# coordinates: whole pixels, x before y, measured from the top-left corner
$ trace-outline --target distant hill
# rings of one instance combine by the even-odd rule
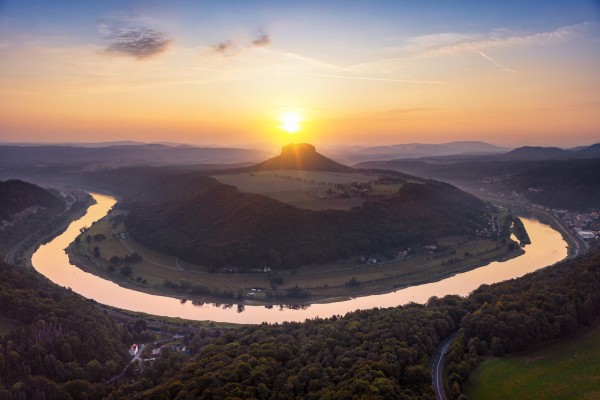
[[[482,162],[499,161],[533,161],[554,160],[581,159],[600,158],[600,143],[589,146],[582,146],[570,149],[563,149],[556,147],[526,146],[517,148],[507,152],[497,153],[485,153],[466,152],[459,154],[435,155],[418,156],[410,155],[402,155],[387,159],[375,158],[370,159],[364,154],[364,161],[355,164],[354,168],[386,168],[386,163],[390,164],[407,164],[419,162],[434,164],[452,164],[461,162],[478,161]]]
[[[520,147],[498,157],[504,159],[536,161],[541,160],[561,158],[565,157],[572,153],[572,152],[555,147],[543,147],[523,146],[525,147]]]
[[[600,158],[600,143],[596,143],[596,144],[577,150],[576,154],[578,158]]]
[[[46,208],[59,208],[63,206],[61,200],[46,190],[36,185],[18,180],[9,180],[4,182],[0,181],[0,221],[4,220],[9,223],[20,213],[24,211],[35,207]]]
[[[479,159],[468,161],[461,160],[452,162],[446,162],[427,160],[394,160],[382,162],[368,162],[357,164],[356,168],[374,168],[395,170],[431,179],[437,179],[456,184],[479,187],[487,186],[480,182],[494,178],[501,181],[494,184],[495,188],[501,190],[516,191],[535,203],[554,208],[577,210],[600,209],[600,158],[533,160],[528,161],[518,160],[500,160],[490,157],[485,160]]]
[[[412,143],[370,147],[364,148],[347,148],[332,152],[338,158],[353,163],[364,161],[372,161],[440,156],[455,155],[464,155],[466,154],[475,155],[497,154],[506,152],[510,149],[479,141],[457,141],[453,142],[436,144]]]
[[[581,160],[568,160],[546,161],[542,164],[518,172],[509,178],[508,183],[512,189],[522,193],[532,202],[553,208],[579,210],[584,211],[591,209],[600,210],[600,159],[583,159]]]
[[[533,161],[559,159],[581,159],[600,158],[600,142],[591,146],[579,147],[572,149],[563,149],[555,147],[524,146],[524,147],[517,148],[505,154],[496,156],[496,158],[504,160],[512,160]]]
[[[237,148],[205,148],[185,146],[179,146],[175,147],[162,144],[128,144],[96,148],[67,146],[0,146],[0,164],[27,165],[43,164],[48,165],[71,164],[89,164],[93,163],[102,164],[129,165],[164,165],[238,163],[261,160],[267,158],[267,153],[262,151]]]
[[[320,171],[343,172],[356,172],[353,168],[334,161],[318,153],[313,145],[302,143],[290,144],[283,147],[280,155],[267,160],[251,167],[247,168],[248,171],[277,170],[303,170]]]

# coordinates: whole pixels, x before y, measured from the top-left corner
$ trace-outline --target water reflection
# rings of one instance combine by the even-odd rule
[[[98,194],[92,194],[98,203],[89,208],[85,216],[71,224],[65,232],[48,243],[40,247],[32,257],[32,264],[36,270],[61,286],[69,287],[75,292],[104,304],[124,309],[152,314],[196,320],[210,320],[226,322],[249,323],[297,321],[318,317],[328,318],[334,315],[342,315],[352,310],[396,306],[411,302],[424,303],[433,295],[440,297],[449,294],[467,295],[482,284],[489,284],[517,277],[555,263],[566,257],[567,251],[566,243],[558,232],[546,225],[532,219],[522,219],[533,243],[525,247],[525,254],[517,258],[503,262],[493,262],[483,267],[436,282],[410,287],[386,294],[366,296],[339,302],[323,304],[308,304],[269,306],[259,305],[244,305],[241,313],[240,306],[234,308],[232,304],[209,304],[194,301],[190,302],[168,297],[148,294],[121,287],[116,284],[81,270],[70,263],[64,250],[77,236],[80,229],[91,224],[104,216],[115,203],[114,198]]]

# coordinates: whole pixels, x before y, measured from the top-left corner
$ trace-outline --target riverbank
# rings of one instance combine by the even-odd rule
[[[11,264],[28,268],[32,268],[31,260],[32,256],[40,246],[46,243],[65,232],[65,231],[72,222],[80,218],[86,213],[88,208],[95,203],[95,199],[86,192],[77,191],[68,194],[74,198],[73,204],[67,205],[64,210],[26,238],[12,248],[7,254],[4,261]]]
[[[69,245],[67,253],[72,264],[85,271],[115,283],[122,287],[150,294],[183,299],[198,303],[217,303],[272,306],[339,302],[353,298],[388,293],[411,286],[434,282],[481,267],[495,261],[506,261],[521,255],[525,252],[512,241],[502,246],[490,240],[466,241],[462,238],[452,238],[444,241],[446,249],[437,253],[431,252],[417,254],[402,260],[394,260],[372,264],[362,264],[356,260],[344,261],[333,264],[313,266],[290,271],[278,271],[276,275],[266,273],[244,274],[226,274],[210,273],[208,269],[190,264],[147,248],[129,238],[124,238],[124,229],[107,216],[94,224],[74,242]],[[122,259],[135,252],[141,256],[141,260],[127,264],[127,271],[123,271],[124,266],[109,261],[114,257]]]
[[[539,206],[513,200],[503,199],[486,195],[482,195],[479,191],[475,191],[466,187],[460,188],[476,196],[497,206],[509,208],[513,210],[520,216],[531,218],[535,218],[548,225],[559,232],[568,245],[568,258],[573,258],[583,254],[587,251],[587,245],[557,218]]]

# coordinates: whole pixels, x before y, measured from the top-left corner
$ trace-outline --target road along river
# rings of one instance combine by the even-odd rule
[[[450,294],[467,295],[482,284],[490,284],[517,277],[555,263],[567,257],[567,245],[559,232],[546,225],[534,220],[522,218],[532,243],[525,247],[525,254],[503,262],[492,262],[488,265],[435,282],[409,287],[385,294],[364,296],[334,303],[313,304],[303,309],[298,309],[245,305],[243,313],[236,306],[225,308],[211,304],[194,305],[190,302],[181,303],[179,299],[149,294],[121,287],[114,283],[84,271],[71,264],[64,249],[77,237],[81,228],[90,226],[109,212],[117,201],[112,197],[91,193],[97,203],[89,208],[83,217],[71,223],[66,231],[38,249],[32,256],[32,264],[36,270],[57,284],[70,288],[75,292],[104,304],[124,309],[162,316],[179,317],[192,320],[208,320],[247,324],[254,324],[265,322],[303,321],[308,318],[320,317],[325,318],[335,315],[341,315],[354,310],[397,306],[411,302],[424,303],[433,295],[440,297]]]

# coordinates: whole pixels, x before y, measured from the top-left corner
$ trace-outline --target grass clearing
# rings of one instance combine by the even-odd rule
[[[363,204],[365,199],[361,197],[353,197],[347,198],[336,196],[336,185],[348,185],[354,183],[365,183],[377,180],[378,176],[374,174],[360,173],[345,173],[318,171],[283,170],[281,171],[264,171],[214,175],[213,177],[222,183],[238,187],[240,191],[264,195],[300,208],[315,210],[332,209],[341,209],[346,210]],[[374,193],[388,195],[398,191],[400,184],[393,184],[389,185],[374,185]]]
[[[467,388],[467,396],[471,399],[491,400],[496,399],[546,399],[600,399],[600,322],[593,327],[584,330],[573,337],[557,340],[533,350],[509,356],[484,361],[475,371]]]

